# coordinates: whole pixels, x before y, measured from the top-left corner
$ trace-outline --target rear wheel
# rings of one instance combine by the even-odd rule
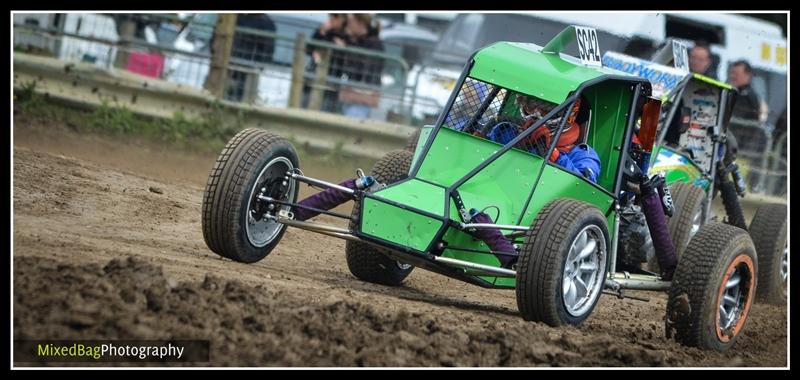
[[[786,287],[788,276],[787,216],[787,205],[768,204],[759,207],[750,225],[750,235],[754,243],[758,256],[759,274],[757,296],[757,301],[777,304],[786,304]]]
[[[608,231],[605,217],[597,208],[579,201],[567,199],[559,199],[548,204],[538,214],[531,229],[527,232],[521,252],[518,265],[516,295],[519,310],[525,320],[543,322],[551,326],[576,325],[584,321],[590,315],[597,303],[604,285],[606,273]]]
[[[703,226],[690,242],[679,263],[670,289],[667,308],[666,329],[667,336],[675,339],[684,345],[720,351],[729,349],[744,329],[756,289],[758,268],[756,250],[747,232],[739,228],[721,223],[710,223]]]
[[[264,204],[257,199],[259,193],[283,201],[296,202],[299,189],[293,180],[285,180],[286,173],[300,166],[296,152],[289,141],[261,129],[245,129],[233,137],[217,159],[209,177],[204,194],[202,209],[202,220],[204,240],[211,250],[221,256],[245,263],[251,263],[263,259],[279,242],[285,231],[285,225],[276,222],[265,217],[266,210]]]
[[[363,281],[392,286],[399,286],[412,271],[413,266],[395,260],[382,253],[380,249],[368,244],[352,241],[346,241],[346,256],[348,268],[352,274]],[[413,153],[405,150],[395,150],[387,154],[376,163],[371,172],[376,181],[387,184],[394,183],[408,176]],[[360,205],[357,201],[353,208],[350,226],[351,231],[358,228]]]
[[[417,129],[410,135],[407,141],[405,148],[407,150],[413,154],[416,150],[416,149],[421,132],[421,129]]]

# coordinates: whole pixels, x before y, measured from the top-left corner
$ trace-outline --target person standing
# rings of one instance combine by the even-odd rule
[[[318,28],[315,31],[311,38],[313,40],[321,41],[334,44],[341,47],[347,46],[346,40],[345,27],[347,20],[347,15],[342,13],[330,13],[327,20]],[[339,78],[342,74],[342,68],[344,64],[344,54],[341,50],[331,49],[329,59],[328,78]],[[335,112],[338,94],[338,84],[328,84],[333,90],[328,89],[324,90],[321,110],[328,112]],[[326,48],[317,48],[312,45],[306,48],[312,59],[306,69],[308,72],[315,73],[317,65],[321,64],[322,58],[322,51]],[[304,84],[303,93],[303,108],[307,107],[310,99],[311,87],[309,84]]]
[[[748,62],[744,60],[735,61],[730,67],[728,76],[730,84],[739,91],[732,112],[732,117],[750,122],[760,122],[761,108],[761,100],[751,85],[753,77],[752,68]],[[767,136],[754,128],[731,123],[729,128],[736,138],[739,150],[747,152],[752,156],[764,154],[772,147],[767,146]],[[757,170],[752,170],[748,177],[750,186],[756,191],[760,191],[761,173]]]
[[[753,75],[752,68],[748,62],[744,60],[735,61],[730,67],[729,72],[729,78],[730,84],[738,90],[738,96],[733,111],[733,116],[739,118],[756,121],[759,121],[761,102],[758,95],[751,86]]]
[[[713,58],[708,44],[703,41],[697,41],[694,46],[689,51],[689,63],[690,71],[694,73],[700,74],[713,79],[717,80],[716,70],[713,64]]]
[[[342,78],[346,81],[353,82],[356,86],[343,86],[338,97],[342,107],[342,113],[347,116],[359,118],[369,118],[370,108],[377,106],[380,96],[380,92],[373,89],[364,88],[364,86],[375,87],[380,87],[383,68],[383,59],[362,54],[349,52],[345,55]],[[384,48],[379,38],[380,24],[369,14],[347,14],[347,22],[345,26],[346,42],[347,46],[383,52]]]

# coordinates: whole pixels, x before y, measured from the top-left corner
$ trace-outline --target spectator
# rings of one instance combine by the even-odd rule
[[[761,103],[759,97],[751,86],[753,75],[751,66],[747,61],[739,60],[731,65],[729,71],[729,82],[739,91],[731,114],[735,118],[758,122],[760,121],[760,115]],[[764,154],[770,147],[766,145],[767,137],[756,129],[731,123],[730,128],[738,143],[738,150],[746,152],[752,156]],[[761,191],[760,182],[762,174],[759,170],[751,170],[748,178],[751,189],[756,192]]]
[[[750,120],[758,121],[760,113],[760,99],[754,90],[751,86],[753,76],[752,69],[748,61],[740,60],[733,63],[729,70],[729,82],[739,91],[738,96],[733,109],[733,116],[739,118]]]
[[[330,13],[327,19],[314,33],[311,37],[312,40],[322,41],[335,44],[342,47],[346,46],[345,26],[347,21],[347,15],[342,13]],[[342,68],[344,65],[344,53],[339,50],[332,50],[330,54],[328,74],[328,78],[340,78],[342,74]],[[338,95],[338,90],[324,90],[321,110],[329,112],[335,112]],[[306,69],[313,74],[316,70],[316,66],[320,64],[322,57],[322,49],[316,48],[312,45],[307,48],[307,52],[311,55],[312,59]],[[303,108],[307,107],[310,98],[311,86],[305,84],[303,90]],[[332,85],[329,87],[336,87],[336,85]]]
[[[346,42],[345,27],[347,19],[346,14],[336,13],[330,13],[327,21],[322,24],[315,32],[310,39],[333,43],[340,46],[346,46]],[[314,49],[313,47],[308,49],[312,56],[314,64],[319,64],[321,58],[319,49]]]
[[[381,84],[381,77],[383,69],[383,63],[382,59],[355,53],[347,53],[344,58],[342,79],[362,85],[378,88]],[[383,52],[383,46],[378,36],[380,25],[370,14],[348,14],[345,27],[346,41],[347,46],[379,51]],[[365,118],[369,116],[370,108],[376,106],[380,96],[378,91],[348,86],[344,86],[340,91],[339,100],[342,105],[343,114],[353,117]]]
[[[697,41],[694,47],[691,48],[689,52],[689,64],[691,72],[696,73],[715,79],[717,79],[713,62],[713,60],[709,45],[702,41]]]

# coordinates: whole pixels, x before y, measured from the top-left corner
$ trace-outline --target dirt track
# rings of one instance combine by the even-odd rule
[[[666,298],[661,294],[639,293],[652,299],[647,303],[604,296],[588,321],[578,328],[555,328],[523,321],[518,315],[513,291],[486,290],[417,269],[400,289],[360,282],[346,270],[343,241],[290,228],[277,249],[261,262],[247,265],[221,259],[204,247],[199,217],[205,176],[215,157],[158,151],[106,139],[88,138],[60,128],[47,130],[16,120],[13,163],[14,329],[15,339],[114,339],[211,339],[211,365],[312,366],[723,366],[785,366],[787,349],[787,308],[755,304],[746,331],[732,351],[723,354],[684,347],[664,339],[663,317]],[[311,167],[306,172],[336,181],[340,172]]]

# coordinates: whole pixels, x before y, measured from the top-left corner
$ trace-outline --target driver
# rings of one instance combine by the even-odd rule
[[[589,105],[588,100],[580,96],[570,112],[564,128],[548,160],[595,183],[600,173],[600,161],[597,152],[587,145],[578,143],[581,133],[581,125],[589,120]],[[501,122],[494,126],[487,134],[487,138],[502,144],[506,144],[540,119],[554,108],[555,104],[530,96],[519,94],[515,100],[523,119],[522,125],[518,126],[508,122]],[[541,125],[524,140],[521,147],[532,153],[542,156],[546,153],[562,119],[556,118],[548,121]]]

